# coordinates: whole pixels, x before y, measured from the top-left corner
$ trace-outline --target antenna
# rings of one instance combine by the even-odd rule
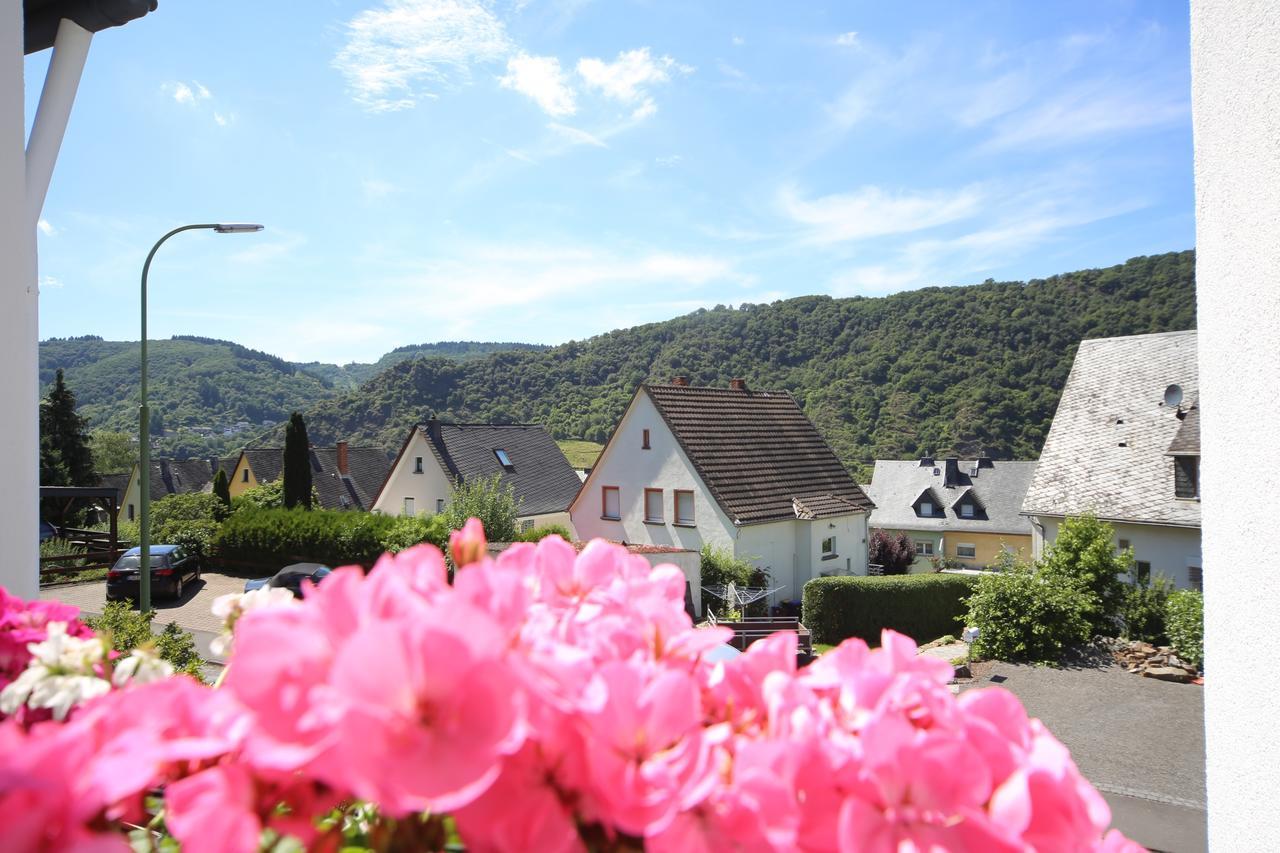
[[[1172,408],[1178,406],[1181,402],[1183,398],[1183,390],[1178,384],[1171,384],[1165,389],[1164,396],[1164,405]]]

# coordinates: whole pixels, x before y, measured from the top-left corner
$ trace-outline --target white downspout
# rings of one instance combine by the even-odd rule
[[[24,146],[24,28],[22,0],[0,0],[0,365],[0,444],[10,461],[7,495],[0,507],[0,584],[12,593],[30,599],[38,595],[39,447],[38,416],[38,268],[36,227],[92,36],[74,23],[61,22],[29,146]]]
[[[26,152],[27,205],[32,228],[36,226],[48,190],[92,40],[92,33],[64,18],[60,23]]]

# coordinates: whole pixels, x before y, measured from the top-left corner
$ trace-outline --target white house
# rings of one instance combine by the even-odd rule
[[[1201,512],[1199,492],[1199,382],[1196,331],[1185,331],[1082,341],[1021,510],[1032,520],[1034,553],[1038,558],[1046,544],[1054,541],[1063,518],[1089,512],[1114,525],[1117,549],[1133,548],[1139,574],[1164,575],[1181,588],[1202,587]]]
[[[518,518],[522,530],[553,523],[571,528],[568,507],[582,482],[552,437],[540,425],[516,424],[508,425],[443,423],[434,418],[410,431],[371,508],[381,513],[401,515],[430,514],[443,511],[457,482],[468,482],[498,476],[503,484],[511,487],[518,505]]]
[[[742,380],[734,380],[729,388],[694,388],[678,377],[672,385],[641,385],[570,508],[574,528],[582,539],[601,537],[615,541],[700,550],[705,544],[722,549],[766,569],[778,590],[773,600],[799,599],[805,581],[830,574],[867,574],[867,514],[872,505],[789,392],[749,390]]]

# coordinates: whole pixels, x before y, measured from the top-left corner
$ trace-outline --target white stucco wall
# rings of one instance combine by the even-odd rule
[[[34,598],[38,591],[38,421],[37,318],[38,314],[36,222],[27,209],[24,109],[24,78],[22,5],[20,0],[0,0],[0,366],[0,434],[6,454],[7,497],[0,511],[0,584],[19,597]]]
[[[604,538],[616,541],[678,547],[699,552],[705,543],[732,553],[735,549],[735,529],[696,474],[693,467],[647,395],[641,393],[636,396],[623,417],[609,446],[594,466],[581,492],[570,509],[574,529],[582,539]],[[674,526],[674,493],[676,489],[694,491],[695,527]],[[646,523],[644,519],[644,488],[663,489],[664,521],[660,524]],[[619,491],[620,520],[602,519],[602,486],[617,486]],[[650,450],[642,449],[642,432],[650,429]]]
[[[404,511],[404,499],[411,496],[414,500],[414,514],[436,514],[438,499],[447,501],[452,492],[452,486],[433,454],[422,430],[418,428],[394,467],[385,487],[379,495],[372,509],[388,515],[401,515]],[[414,473],[418,456],[423,459],[423,474]]]
[[[1188,570],[1192,566],[1203,567],[1201,543],[1202,538],[1200,529],[1110,522],[1115,531],[1117,548],[1121,539],[1127,540],[1133,549],[1135,561],[1150,562],[1152,576],[1163,575],[1180,588],[1192,587]],[[1044,546],[1056,540],[1062,519],[1036,516],[1033,528],[1033,554],[1037,559],[1042,555]],[[1250,559],[1258,559],[1258,554]]]
[[[738,556],[769,572],[772,587],[782,587],[770,597],[770,602],[799,598],[803,583],[800,578],[808,579],[808,530],[798,529],[799,522],[793,520],[746,526],[739,529],[732,553]]]
[[[1280,673],[1247,650],[1270,648],[1280,631],[1280,534],[1270,493],[1275,466],[1257,462],[1274,458],[1277,434],[1275,413],[1280,396],[1280,152],[1280,5],[1273,0],[1193,0],[1191,7],[1193,120],[1195,140],[1197,251],[1197,303],[1202,413],[1202,480],[1206,613],[1206,732],[1210,849],[1238,851],[1274,849],[1280,826]]]

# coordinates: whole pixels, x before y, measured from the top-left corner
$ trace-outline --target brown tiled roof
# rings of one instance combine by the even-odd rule
[[[726,514],[740,525],[808,517],[826,517],[870,510],[873,506],[789,392],[645,384],[644,388],[700,476]]]

